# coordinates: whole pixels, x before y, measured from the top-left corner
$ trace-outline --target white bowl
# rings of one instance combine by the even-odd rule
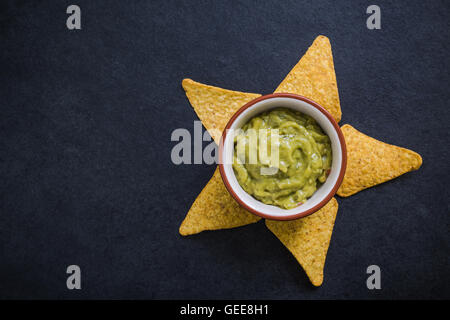
[[[238,110],[229,121],[223,133],[219,146],[219,166],[221,175],[226,188],[233,197],[242,207],[255,214],[264,218],[275,220],[291,220],[304,217],[315,212],[325,205],[334,195],[338,189],[343,179],[345,173],[347,158],[346,147],[344,137],[339,126],[332,116],[322,107],[315,102],[305,97],[293,94],[280,93],[263,96],[251,101]],[[325,183],[319,187],[313,195],[303,204],[295,208],[287,210],[271,205],[267,205],[251,196],[241,187],[236,178],[232,165],[232,159],[234,144],[232,135],[227,135],[230,129],[235,130],[240,128],[255,116],[263,112],[280,107],[289,108],[310,116],[314,118],[331,140],[332,154],[332,165],[330,173]]]

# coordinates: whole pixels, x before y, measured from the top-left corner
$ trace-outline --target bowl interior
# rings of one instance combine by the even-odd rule
[[[283,209],[276,206],[265,204],[254,198],[241,188],[237,180],[232,167],[232,157],[234,150],[233,134],[227,134],[223,142],[222,159],[223,173],[228,181],[229,185],[237,197],[248,207],[257,214],[261,214],[276,219],[285,219],[292,216],[296,216],[313,208],[323,201],[331,193],[338,182],[342,166],[343,157],[342,152],[342,148],[338,133],[330,120],[322,111],[305,101],[288,97],[271,97],[257,102],[240,113],[230,125],[228,129],[239,129],[253,117],[263,112],[274,108],[281,107],[292,109],[301,112],[314,118],[331,140],[332,154],[333,157],[331,171],[325,183],[317,189],[313,196],[300,206],[289,210]]]

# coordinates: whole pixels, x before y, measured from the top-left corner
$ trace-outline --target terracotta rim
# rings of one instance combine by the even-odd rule
[[[330,201],[337,191],[341,184],[346,170],[347,158],[347,154],[345,140],[342,132],[336,120],[332,117],[330,113],[317,103],[305,97],[299,95],[287,93],[275,93],[262,96],[249,102],[239,109],[231,118],[224,129],[219,145],[219,168],[222,179],[228,191],[237,202],[245,209],[254,214],[267,219],[276,220],[292,220],[305,217],[317,211]],[[333,126],[338,136],[341,145],[342,159],[340,171],[337,181],[331,191],[316,205],[308,210],[297,213],[287,216],[279,216],[267,214],[254,209],[247,205],[235,192],[231,186],[225,173],[223,162],[223,154],[224,142],[226,138],[227,132],[238,116],[253,105],[261,101],[279,97],[290,98],[304,101],[317,109],[326,116]]]

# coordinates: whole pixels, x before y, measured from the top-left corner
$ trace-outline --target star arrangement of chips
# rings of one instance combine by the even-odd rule
[[[337,192],[338,196],[347,197],[367,188],[383,183],[410,171],[419,169],[422,163],[422,157],[413,151],[379,141],[360,132],[350,125],[346,124],[341,127],[347,147],[347,167],[343,182]],[[322,285],[324,266],[338,208],[338,201],[334,197],[318,211],[304,218],[288,221],[265,220],[266,226],[286,247],[294,256],[303,268],[313,285],[318,286]],[[341,118],[341,111],[330,41],[326,36],[318,36],[311,46],[274,92],[294,93],[312,99],[322,106],[339,122]],[[222,181],[218,167],[211,179],[195,200],[179,229],[180,234],[184,236],[195,234],[207,230],[227,229],[246,225],[259,221],[261,218],[247,211],[238,204],[228,192]],[[262,95],[228,90],[199,83],[189,79],[184,79],[182,85],[191,104],[199,118],[216,143],[220,142],[221,134],[228,121],[237,110],[245,104]]]

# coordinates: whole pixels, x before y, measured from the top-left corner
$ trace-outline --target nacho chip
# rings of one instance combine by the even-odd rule
[[[328,38],[324,36],[318,36],[304,55],[277,88],[274,92],[282,92],[298,94],[309,98],[315,101],[322,106],[339,122],[341,118],[341,111],[338,90],[330,42]]]
[[[347,149],[347,169],[342,183],[337,192],[338,196],[347,197],[365,189],[390,180],[410,171],[419,169],[422,163],[422,159],[420,155],[413,151],[379,141],[364,134],[358,131],[350,125],[346,124],[341,128],[345,138]]]
[[[248,102],[262,95],[258,94],[248,93],[228,90],[217,87],[202,84],[189,79],[183,79],[182,85],[191,104],[202,123],[216,143],[219,144],[222,133],[226,125],[232,116],[237,110]]]
[[[227,191],[223,183],[218,167],[211,179],[194,202],[179,229],[180,234],[184,236],[198,233],[205,230],[212,230],[232,228],[245,225],[259,221],[261,218],[248,212],[237,203]]]
[[[323,272],[327,253],[331,237],[338,208],[338,202],[333,197],[322,209],[304,218],[288,221],[282,221],[266,220],[266,225],[274,234],[288,249],[302,266],[313,285],[320,286],[323,281]]]

